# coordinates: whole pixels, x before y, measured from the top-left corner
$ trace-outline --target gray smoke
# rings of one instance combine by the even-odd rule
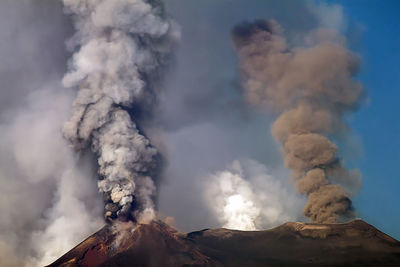
[[[72,153],[61,133],[62,123],[68,119],[73,98],[73,91],[63,89],[60,80],[65,72],[68,55],[65,50],[65,40],[72,34],[72,26],[69,19],[63,15],[62,2],[51,0],[1,0],[0,5],[0,127],[1,134],[0,147],[0,267],[42,266],[47,265],[76,245],[89,235],[100,228],[103,223],[102,214],[101,196],[96,189],[96,181],[92,165],[93,159],[87,155],[76,156]]]
[[[355,190],[361,184],[359,172],[346,170],[337,153],[338,147],[329,139],[332,135],[348,130],[343,118],[344,113],[355,111],[359,105],[363,92],[361,84],[353,79],[359,68],[359,58],[346,48],[344,37],[332,30],[318,29],[307,35],[302,46],[292,47],[284,37],[282,27],[274,21],[259,20],[252,23],[245,22],[235,27],[232,33],[234,44],[240,60],[240,69],[243,75],[244,94],[249,103],[275,113],[279,116],[272,126],[272,133],[275,139],[282,144],[285,165],[292,170],[292,177],[299,192],[308,195],[308,202],[302,212],[314,222],[328,223],[353,216],[350,197],[346,189]]]
[[[77,49],[70,62],[68,72],[62,80],[65,87],[79,87],[79,91],[73,105],[72,117],[63,127],[64,136],[69,140],[76,151],[81,151],[89,147],[98,156],[99,176],[98,188],[104,194],[105,206],[105,217],[109,219],[128,219],[132,216],[137,220],[148,220],[154,218],[154,204],[152,200],[155,192],[155,186],[152,177],[155,171],[157,151],[140,131],[134,121],[137,114],[131,111],[133,106],[137,108],[147,108],[153,100],[154,91],[148,81],[155,76],[158,70],[168,56],[174,35],[170,20],[165,19],[161,3],[157,1],[133,0],[105,0],[101,1],[81,0],[64,0],[65,11],[73,16],[76,32],[69,44],[71,49]]]

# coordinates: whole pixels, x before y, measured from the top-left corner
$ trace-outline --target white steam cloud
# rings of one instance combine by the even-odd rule
[[[205,187],[205,198],[210,207],[214,212],[222,226],[229,229],[246,230],[253,230],[266,229],[288,221],[295,220],[301,216],[299,211],[301,207],[303,200],[291,192],[276,178],[269,174],[267,168],[263,165],[253,160],[234,161],[228,169],[210,176]]]
[[[52,88],[37,90],[29,95],[25,106],[7,113],[9,122],[3,122],[0,126],[3,136],[0,146],[2,152],[0,170],[0,208],[2,212],[0,222],[0,242],[7,250],[0,249],[1,266],[42,266],[53,261],[102,225],[101,213],[99,198],[96,191],[91,167],[91,160],[85,156],[78,160],[73,156],[61,135],[60,128],[63,120],[69,114],[69,106],[72,100],[69,95],[59,92],[55,92],[54,88],[61,89],[52,84]]]

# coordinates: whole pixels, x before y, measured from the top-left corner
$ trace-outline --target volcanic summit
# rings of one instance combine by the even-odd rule
[[[382,232],[362,220],[358,219],[347,223],[333,224],[324,224],[289,222],[270,230],[258,231],[241,231],[225,229],[209,229],[183,234],[160,221],[154,221],[149,224],[143,224],[136,226],[130,223],[119,223],[112,225],[107,225],[71,250],[48,267],[103,266],[400,266],[400,242]]]

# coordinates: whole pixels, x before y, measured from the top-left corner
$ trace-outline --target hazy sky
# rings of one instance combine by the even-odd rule
[[[144,116],[138,123],[164,157],[165,163],[162,176],[158,183],[158,207],[163,215],[174,216],[178,229],[186,231],[235,223],[224,213],[220,218],[221,206],[216,205],[220,196],[232,194],[219,187],[219,181],[230,183],[235,190],[242,190],[253,205],[242,206],[244,211],[251,210],[248,215],[258,217],[255,228],[267,228],[289,220],[307,220],[300,214],[306,199],[297,194],[284,167],[278,144],[272,138],[269,127],[274,117],[250,108],[244,101],[239,79],[237,56],[233,50],[230,34],[233,27],[244,20],[263,19],[274,19],[281,24],[289,41],[295,44],[309,31],[317,27],[335,28],[347,37],[350,49],[359,54],[362,62],[358,79],[364,84],[367,94],[359,110],[346,118],[352,130],[350,135],[335,140],[347,167],[360,169],[363,179],[361,190],[352,198],[358,216],[396,238],[400,240],[400,176],[397,171],[400,160],[400,71],[398,67],[400,60],[400,2],[396,0],[308,1],[281,0],[165,0],[167,12],[180,27],[181,39],[172,62],[165,71],[158,101],[151,120]],[[8,255],[6,266],[20,266],[28,262],[48,261],[57,257],[102,225],[102,196],[97,192],[95,162],[91,155],[76,156],[63,138],[60,129],[69,116],[74,90],[63,88],[60,82],[67,68],[68,53],[64,43],[74,32],[71,22],[62,12],[61,1],[49,0],[0,0],[0,134],[0,255]]]
[[[165,116],[176,113],[180,113],[178,122],[173,125],[179,129],[179,122],[184,125],[207,119],[202,118],[216,113],[211,109],[216,106],[221,107],[219,103],[214,103],[205,115],[200,112],[203,101],[209,103],[218,99],[234,98],[231,88],[235,88],[236,58],[232,52],[229,37],[229,30],[239,21],[258,18],[273,18],[283,25],[287,33],[294,39],[302,32],[314,27],[318,23],[337,28],[346,36],[351,50],[361,55],[362,64],[360,73],[357,78],[363,83],[367,92],[367,96],[359,111],[347,118],[353,131],[352,135],[340,141],[340,152],[346,160],[347,166],[361,169],[363,177],[363,185],[357,196],[353,198],[359,216],[395,237],[400,238],[398,226],[400,222],[400,195],[398,191],[400,184],[400,176],[397,172],[397,166],[400,162],[400,119],[400,109],[397,103],[400,99],[400,72],[397,64],[400,58],[399,46],[400,42],[400,20],[397,15],[400,5],[399,1],[316,1],[319,10],[315,14],[309,7],[313,2],[287,1],[221,1],[190,1],[167,0],[169,10],[182,27],[182,44],[178,56],[187,73],[196,69],[191,74],[178,76],[174,79],[175,83],[186,86],[174,101],[165,112]],[[265,131],[265,140],[252,150],[249,144],[249,149],[254,157],[268,166],[282,164],[267,129],[257,123],[258,127],[250,131]],[[210,90],[220,89],[219,97],[210,99]],[[189,93],[185,99],[185,93],[189,88],[199,92],[195,95]],[[221,84],[212,84],[217,76]],[[252,133],[259,139],[252,139],[260,141],[260,133]],[[263,154],[261,150],[267,147],[269,152]],[[171,197],[179,200],[179,194]],[[188,107],[182,107],[189,102]]]

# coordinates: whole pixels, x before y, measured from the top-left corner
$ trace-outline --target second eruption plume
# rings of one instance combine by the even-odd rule
[[[353,216],[352,205],[348,190],[356,189],[360,184],[361,178],[358,171],[345,169],[337,153],[338,147],[328,138],[335,134],[346,131],[347,127],[343,119],[343,114],[356,110],[363,95],[363,86],[352,78],[358,73],[359,59],[345,47],[345,39],[333,31],[319,29],[308,35],[304,47],[291,47],[284,36],[281,26],[274,21],[259,20],[252,23],[245,22],[235,27],[231,35],[239,58],[245,96],[249,103],[267,110],[279,116],[272,126],[272,135],[282,146],[285,165],[292,170],[292,177],[299,192],[308,196],[308,202],[302,212],[313,221],[320,223],[329,223]]]

